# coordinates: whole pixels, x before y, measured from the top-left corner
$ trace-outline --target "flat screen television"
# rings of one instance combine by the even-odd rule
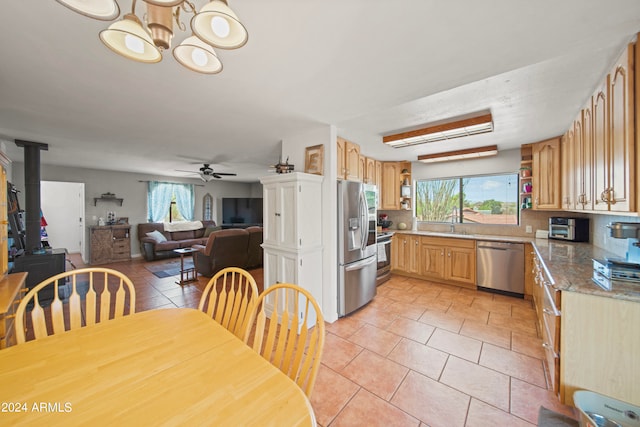
[[[222,198],[222,225],[237,225],[244,224],[248,226],[253,225],[262,225],[263,221],[263,198]]]

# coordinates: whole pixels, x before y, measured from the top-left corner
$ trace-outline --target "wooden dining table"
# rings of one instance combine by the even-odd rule
[[[177,308],[146,311],[0,350],[0,425],[93,426],[99,425],[166,426],[178,425],[203,426],[315,426],[315,418],[309,400],[297,384],[208,316],[195,309]]]

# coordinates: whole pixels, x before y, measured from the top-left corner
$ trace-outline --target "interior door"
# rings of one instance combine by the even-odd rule
[[[84,231],[85,215],[84,197],[85,193],[84,183],[49,181],[41,181],[41,207],[43,215],[47,222],[46,230],[49,243],[53,248],[65,248],[70,253],[81,253],[86,263],[85,250],[85,235]]]

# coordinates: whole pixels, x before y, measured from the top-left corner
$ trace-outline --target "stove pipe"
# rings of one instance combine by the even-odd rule
[[[16,145],[24,148],[24,170],[25,192],[25,210],[26,214],[25,227],[26,253],[33,253],[41,248],[40,221],[41,204],[40,161],[40,150],[48,150],[48,144],[19,140],[15,140]]]

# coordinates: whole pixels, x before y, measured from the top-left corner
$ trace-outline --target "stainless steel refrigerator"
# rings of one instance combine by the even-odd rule
[[[376,275],[377,263],[376,240],[376,223],[377,187],[353,181],[338,181],[338,287],[338,313],[340,317],[344,316],[356,310],[372,300],[376,293]]]

